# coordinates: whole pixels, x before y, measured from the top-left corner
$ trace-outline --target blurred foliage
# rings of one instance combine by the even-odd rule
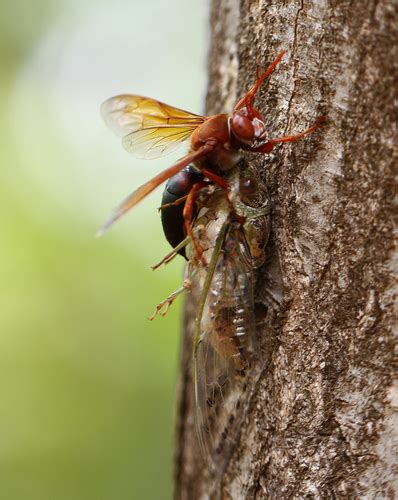
[[[0,453],[0,499],[64,500],[165,499],[172,497],[172,475],[174,392],[178,361],[180,301],[167,316],[151,322],[147,320],[155,305],[177,287],[181,281],[183,265],[181,261],[153,274],[148,265],[168,251],[155,210],[157,200],[151,197],[150,206],[139,209],[136,223],[122,224],[104,239],[96,240],[92,235],[105,214],[103,207],[112,205],[114,192],[86,217],[84,201],[80,204],[74,199],[95,182],[92,170],[79,163],[82,177],[88,183],[76,188],[69,168],[79,155],[63,142],[63,135],[46,114],[34,114],[28,103],[40,106],[39,90],[32,81],[27,95],[21,94],[17,77],[36,44],[54,20],[78,4],[47,0],[3,2],[0,26],[2,76],[0,80],[0,203],[2,242],[0,249],[1,304],[0,313],[0,426],[2,430]],[[120,147],[109,132],[109,146],[116,151]],[[38,135],[43,141],[38,151],[33,149]]]

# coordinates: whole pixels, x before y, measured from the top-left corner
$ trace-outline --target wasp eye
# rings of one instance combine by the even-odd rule
[[[254,178],[250,177],[246,177],[239,180],[239,188],[240,194],[244,196],[248,196],[252,195],[256,192],[258,187],[257,182]]]
[[[254,137],[255,131],[251,119],[247,117],[240,114],[234,114],[231,125],[234,135],[239,139],[246,141],[251,141]]]

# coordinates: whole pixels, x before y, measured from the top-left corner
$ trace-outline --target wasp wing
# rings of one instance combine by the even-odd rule
[[[251,345],[255,340],[255,331],[253,279],[250,255],[241,225],[236,222],[222,228],[216,242],[209,265],[200,301],[196,323],[193,354],[196,416],[196,426],[200,447],[207,462],[216,467],[220,466],[228,460],[233,450],[233,444],[239,431],[244,414],[244,403],[249,392],[249,374],[246,369],[251,361]]]
[[[113,212],[104,224],[100,228],[97,232],[97,236],[101,236],[113,224],[132,208],[149,194],[162,183],[205,154],[212,150],[212,146],[205,144],[197,150],[189,153],[178,161],[173,165],[160,173],[141,186],[123,200],[123,201]]]
[[[106,124],[113,130],[116,135],[123,138],[122,143],[126,150],[140,158],[153,159],[167,154],[179,147],[182,142],[189,139],[194,130],[205,121],[206,117],[190,113],[153,99],[141,96],[124,94],[113,97],[105,101],[101,107],[101,112]]]

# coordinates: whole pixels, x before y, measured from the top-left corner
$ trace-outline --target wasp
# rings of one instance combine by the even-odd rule
[[[243,151],[262,153],[270,153],[277,144],[296,141],[315,131],[325,117],[320,117],[312,126],[300,133],[277,138],[268,138],[263,116],[254,106],[255,99],[262,85],[275,69],[285,53],[283,50],[273,62],[256,80],[243,98],[238,101],[231,116],[225,113],[209,116],[197,115],[171,106],[151,98],[128,94],[115,96],[105,101],[101,109],[105,122],[115,133],[121,137],[123,146],[137,157],[152,159],[160,157],[174,150],[185,141],[190,140],[189,152],[177,162],[160,173],[130,194],[114,211],[97,233],[101,234],[117,220],[162,183],[190,165],[194,165],[205,177],[225,190],[229,188],[223,178],[224,173],[234,168],[237,164]],[[189,189],[185,193],[185,203],[183,212],[185,229],[188,235],[192,235],[190,224],[195,195],[200,188],[196,182],[190,182]]]

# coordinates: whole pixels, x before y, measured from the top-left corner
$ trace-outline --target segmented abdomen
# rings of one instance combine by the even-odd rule
[[[217,352],[225,361],[232,361],[236,370],[243,370],[246,364],[247,352],[253,338],[254,323],[251,269],[241,254],[237,254],[237,248],[228,249],[226,244],[226,249],[220,259],[215,272],[209,296],[208,307],[209,318],[211,325],[210,341]]]

